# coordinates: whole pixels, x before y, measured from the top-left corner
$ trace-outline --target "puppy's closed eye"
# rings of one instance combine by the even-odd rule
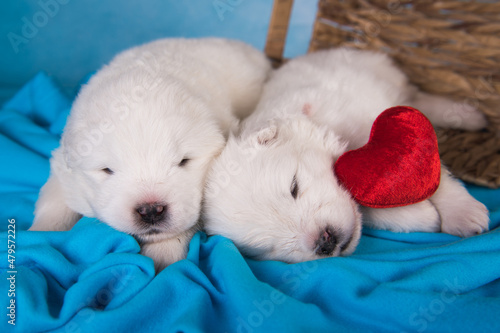
[[[184,167],[190,160],[189,158],[184,158],[179,162],[178,166],[180,167]]]
[[[109,175],[115,174],[114,173],[114,171],[109,168],[103,168],[102,171]]]
[[[294,199],[298,198],[297,197],[299,188],[298,187],[298,181],[297,183],[296,175],[294,175],[291,186],[290,191],[291,194]]]

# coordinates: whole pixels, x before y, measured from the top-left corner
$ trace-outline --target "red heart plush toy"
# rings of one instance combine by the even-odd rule
[[[440,158],[438,152],[437,138],[433,126],[421,112],[413,108],[404,106],[398,106],[386,110],[378,116],[373,125],[368,143],[361,148],[344,153],[335,163],[334,170],[339,180],[352,195],[354,199],[361,205],[374,208],[386,208],[409,205],[422,201],[428,198],[436,191],[440,181]]]

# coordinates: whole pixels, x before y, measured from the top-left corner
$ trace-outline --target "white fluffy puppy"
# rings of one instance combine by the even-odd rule
[[[406,232],[413,231],[445,232],[461,236],[470,236],[488,229],[488,213],[485,207],[468,194],[465,188],[443,168],[439,189],[430,199],[410,206],[385,209],[361,209],[336,179],[332,167],[337,158],[347,150],[359,148],[367,142],[373,122],[381,112],[392,106],[409,105],[421,109],[436,126],[450,126],[477,130],[487,124],[484,117],[470,106],[419,92],[409,84],[406,77],[395,67],[386,55],[371,52],[346,49],[338,49],[313,53],[291,61],[275,72],[266,86],[256,111],[245,120],[238,137],[230,137],[224,150],[214,163],[208,177],[202,217],[208,234],[220,234],[232,239],[245,254],[258,258],[297,262],[329,256],[346,255],[353,252],[360,238],[362,214],[365,223],[374,227]]]
[[[36,206],[34,223],[30,230],[69,230],[81,216],[95,217],[117,229],[135,236],[141,243],[142,253],[153,258],[157,270],[185,257],[188,243],[197,228],[206,173],[213,158],[223,149],[228,132],[236,116],[243,117],[255,108],[271,66],[261,52],[241,42],[212,38],[208,39],[165,39],[127,50],[114,58],[109,65],[103,68],[83,87],[74,104],[58,149],[53,152],[50,177],[41,190]]]

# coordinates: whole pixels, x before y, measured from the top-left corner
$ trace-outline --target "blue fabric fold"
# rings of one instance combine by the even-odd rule
[[[331,258],[292,265],[274,261],[256,261],[243,257],[231,241],[221,236],[208,237],[201,231],[191,240],[188,258],[170,266],[155,276],[152,260],[139,254],[139,246],[133,237],[115,230],[95,219],[83,218],[68,232],[26,232],[32,222],[34,206],[40,188],[48,177],[50,152],[56,148],[72,102],[47,75],[40,73],[0,110],[0,149],[2,156],[0,167],[0,258],[1,332],[148,332],[152,331],[183,332],[298,332],[312,331],[371,332],[500,332],[500,191],[468,185],[469,191],[489,208],[491,216],[490,232],[466,239],[439,233],[396,233],[365,228],[359,247],[353,255],[345,258]],[[15,327],[9,323],[10,303],[15,298]],[[15,261],[8,261],[8,246],[13,244]],[[14,285],[15,297],[8,296]]]

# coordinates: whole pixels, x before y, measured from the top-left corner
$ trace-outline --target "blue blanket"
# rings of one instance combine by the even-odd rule
[[[229,240],[219,236],[208,237],[200,231],[191,241],[188,258],[172,265],[156,276],[151,259],[138,254],[139,246],[133,237],[117,231],[94,219],[84,218],[69,232],[28,232],[38,191],[48,177],[50,152],[56,147],[72,102],[47,75],[39,74],[0,110],[0,205],[0,252],[0,288],[1,310],[0,331],[124,332],[160,331],[177,332],[318,332],[322,331],[361,332],[377,331],[418,332],[500,332],[500,191],[468,186],[470,192],[489,207],[491,214],[490,233],[464,239],[445,234],[412,233],[404,234],[366,229],[356,252],[350,257],[332,258],[292,265],[273,261],[256,261],[243,257]]]

